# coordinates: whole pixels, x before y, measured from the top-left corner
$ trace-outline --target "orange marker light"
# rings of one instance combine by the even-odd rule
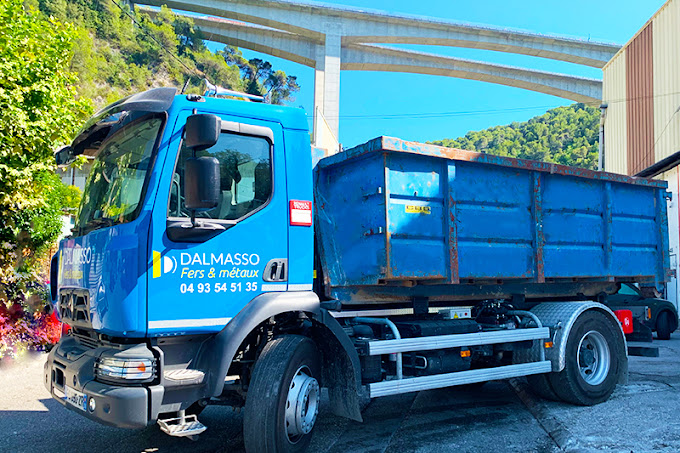
[[[471,353],[469,350],[462,350],[460,353],[461,357],[465,358],[466,357],[470,357]]]
[[[547,349],[552,348],[554,345],[552,341],[547,341],[545,342],[544,343],[544,347]]]

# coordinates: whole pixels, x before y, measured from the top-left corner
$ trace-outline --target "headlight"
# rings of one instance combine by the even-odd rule
[[[107,380],[120,381],[132,381],[139,382],[154,379],[156,370],[155,360],[145,359],[132,359],[110,358],[105,358],[97,359],[95,370],[97,377]]]

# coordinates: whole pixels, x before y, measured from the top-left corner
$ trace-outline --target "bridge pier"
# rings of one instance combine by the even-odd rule
[[[342,27],[335,24],[330,23],[325,25],[326,30],[324,52],[324,74],[322,112],[333,134],[338,138],[339,126],[340,86],[341,57],[342,53]],[[315,94],[319,88],[315,87]]]

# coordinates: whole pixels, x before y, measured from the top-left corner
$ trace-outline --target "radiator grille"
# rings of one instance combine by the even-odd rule
[[[72,326],[91,327],[91,322],[89,304],[89,291],[80,289],[67,289],[60,292],[59,305],[59,313],[62,321]]]

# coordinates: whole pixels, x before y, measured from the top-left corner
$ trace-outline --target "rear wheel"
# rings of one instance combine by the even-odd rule
[[[656,324],[657,338],[663,340],[669,340],[673,329],[673,324],[670,312],[664,311],[658,315]]]
[[[560,372],[547,374],[551,389],[563,400],[578,405],[593,405],[607,400],[615,388],[623,369],[622,361],[625,356],[624,345],[618,327],[602,313],[591,310],[582,314],[576,321],[567,339],[565,368]]]
[[[556,394],[551,385],[549,379],[548,374],[539,374],[537,375],[531,375],[527,376],[528,385],[530,390],[535,394],[540,397],[547,400],[556,401],[561,401],[560,397]]]
[[[305,450],[309,443],[318,413],[320,400],[320,386],[317,379],[320,375],[320,354],[314,343],[308,338],[296,335],[284,335],[273,340],[264,347],[260,356],[255,364],[246,399],[244,415],[244,439],[246,451],[255,453],[280,452],[300,452]]]

